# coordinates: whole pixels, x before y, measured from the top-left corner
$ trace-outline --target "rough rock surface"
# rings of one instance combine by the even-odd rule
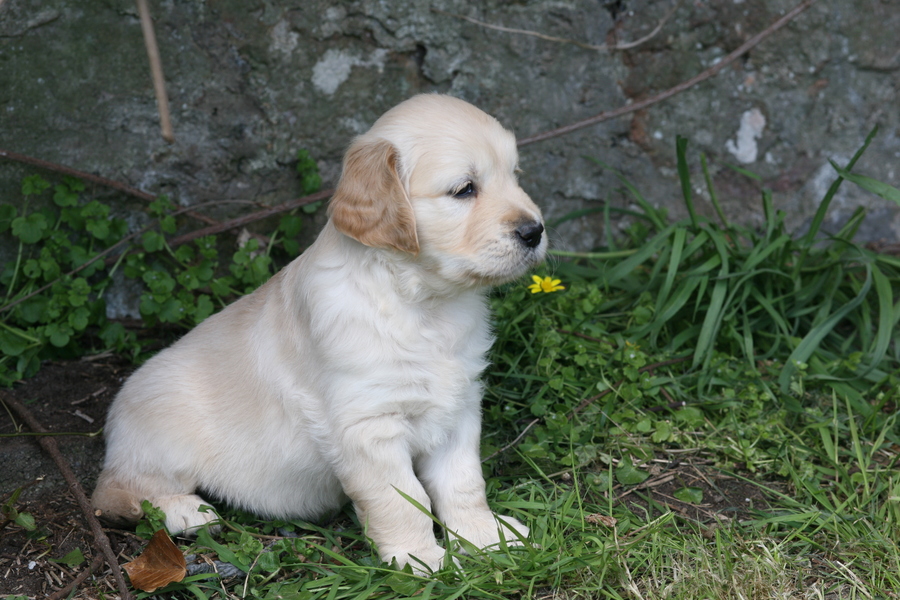
[[[563,125],[662,91],[702,71],[792,7],[794,0],[722,0],[682,3],[656,36],[630,50],[607,52],[519,33],[504,32],[454,16],[463,15],[487,23],[595,45],[625,43],[645,37],[674,5],[668,0],[488,0],[484,2],[400,0],[259,0],[151,1],[173,113],[176,143],[163,142],[137,13],[133,0],[7,0],[0,2],[0,147],[109,177],[153,193],[168,193],[184,206],[222,198],[274,204],[300,195],[292,165],[297,149],[306,148],[318,160],[326,186],[336,182],[343,148],[386,109],[415,92],[437,91],[457,95],[482,107],[522,137]],[[594,157],[621,171],[650,202],[684,213],[674,169],[676,133],[690,138],[701,212],[713,216],[699,176],[699,151],[707,154],[727,217],[751,223],[761,218],[760,188],[769,187],[794,228],[807,223],[834,176],[828,158],[844,164],[876,124],[882,129],[857,170],[900,187],[900,36],[900,13],[895,0],[821,0],[791,24],[716,77],[651,109],[522,148],[522,184],[553,218],[607,200],[620,207],[632,203],[615,176],[583,157]],[[834,228],[862,204],[871,212],[860,234],[863,239],[896,239],[900,233],[899,208],[847,184],[836,198],[827,224]],[[566,222],[551,231],[556,247],[586,249],[602,243],[601,222],[596,216]],[[18,201],[19,177],[30,170],[0,159],[0,201]],[[760,183],[737,174],[725,162],[757,172]],[[216,217],[241,211],[241,204],[214,210]]]

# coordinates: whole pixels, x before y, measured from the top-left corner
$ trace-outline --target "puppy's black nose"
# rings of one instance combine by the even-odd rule
[[[541,222],[532,222],[519,226],[515,231],[517,235],[525,244],[528,248],[535,248],[540,244],[542,235],[544,228]]]

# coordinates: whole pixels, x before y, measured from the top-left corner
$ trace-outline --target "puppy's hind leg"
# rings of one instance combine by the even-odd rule
[[[140,505],[143,500],[147,500],[166,514],[165,527],[172,536],[179,533],[195,534],[200,527],[218,520],[217,515],[209,508],[204,512],[200,511],[201,506],[209,506],[202,498],[181,486],[175,486],[164,478],[150,476],[138,477],[121,477],[106,468],[101,474],[91,499],[92,505],[100,518],[116,525],[134,525],[145,515]]]

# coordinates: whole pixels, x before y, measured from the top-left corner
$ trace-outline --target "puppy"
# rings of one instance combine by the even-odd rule
[[[166,527],[173,533],[194,530],[217,518],[212,512],[199,512],[203,493],[264,517],[313,519],[337,511],[349,498],[382,559],[437,570],[445,554],[434,538],[432,521],[399,491],[438,515],[451,540],[457,536],[483,548],[527,536],[528,529],[513,518],[495,516],[488,508],[479,455],[481,376],[492,340],[486,297],[488,286],[517,278],[544,258],[547,244],[540,211],[516,182],[517,152],[514,136],[488,115],[462,100],[440,95],[418,95],[387,111],[345,154],[342,177],[329,206],[329,221],[313,245],[262,287],[209,318],[131,375],[110,408],[106,428],[108,454],[91,502],[107,520],[133,522],[142,517],[141,501],[147,499],[166,513]]]

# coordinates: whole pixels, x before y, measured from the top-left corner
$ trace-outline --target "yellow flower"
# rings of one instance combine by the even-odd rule
[[[560,286],[561,280],[552,278],[548,276],[542,278],[534,274],[532,278],[534,282],[532,285],[528,286],[532,293],[537,293],[541,292],[548,293],[565,289],[565,287],[561,285]]]

